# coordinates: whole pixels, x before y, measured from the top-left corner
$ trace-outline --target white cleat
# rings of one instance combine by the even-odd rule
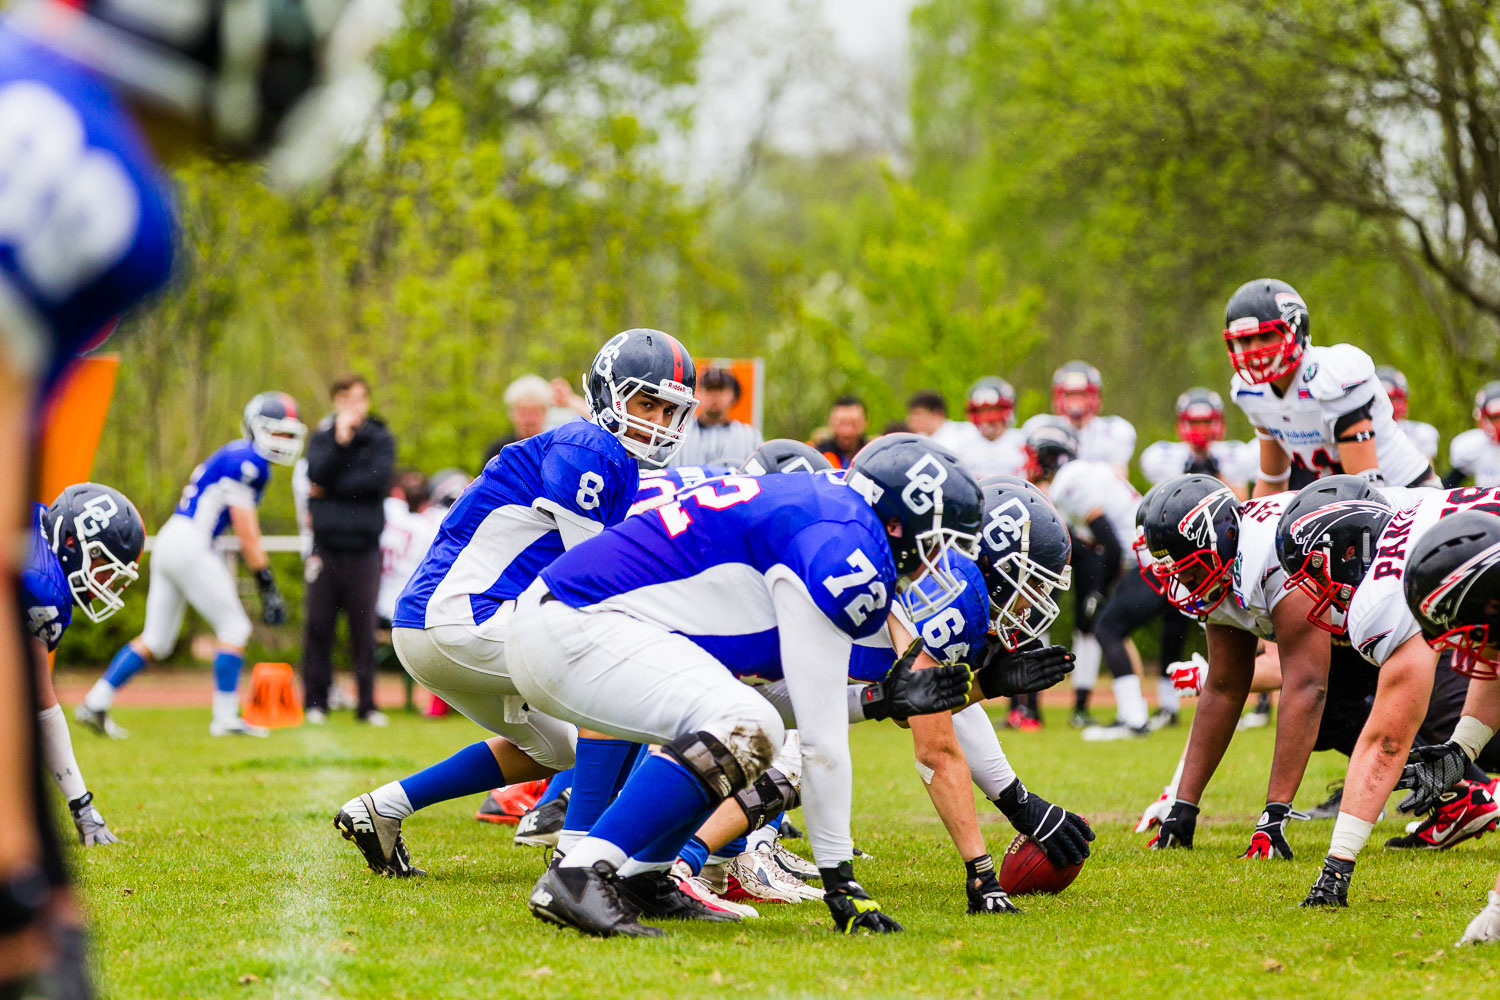
[[[749,900],[771,902],[800,903],[805,900],[823,900],[823,891],[808,885],[784,870],[773,860],[769,852],[744,852],[728,864],[728,889],[723,896],[732,901]]]
[[[744,903],[730,901],[714,890],[702,876],[691,876],[687,863],[680,859],[672,865],[671,874],[677,881],[679,889],[708,906],[718,908],[745,918],[759,918],[759,913],[754,907]]]
[[[775,863],[788,873],[802,880],[821,879],[821,873],[815,864],[796,854],[786,847],[777,839],[771,849],[770,854]]]
[[[74,716],[76,721],[100,734],[112,739],[128,739],[128,731],[117,723],[110,715],[108,710],[98,711],[89,708],[86,704],[81,703],[75,707]]]
[[[270,733],[269,729],[247,723],[241,717],[235,716],[224,719],[217,719],[211,722],[210,729],[210,735],[214,737],[233,735],[261,738],[267,738]]]
[[[1137,727],[1132,727],[1123,723],[1117,722],[1108,726],[1093,725],[1083,729],[1081,735],[1084,742],[1102,742],[1126,740],[1148,736],[1151,731],[1148,724]]]

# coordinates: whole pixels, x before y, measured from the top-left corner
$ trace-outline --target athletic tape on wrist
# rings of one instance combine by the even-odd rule
[[[1478,754],[1493,737],[1495,731],[1476,717],[1464,715],[1454,729],[1451,739],[1460,746],[1470,762],[1474,761]]]
[[[1329,855],[1350,860],[1356,859],[1360,851],[1365,845],[1373,829],[1373,822],[1360,819],[1352,815],[1341,811],[1337,816],[1330,840]]]

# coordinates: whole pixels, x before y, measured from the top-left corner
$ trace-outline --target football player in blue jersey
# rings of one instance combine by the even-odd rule
[[[131,502],[113,488],[85,482],[66,488],[48,508],[36,503],[29,556],[21,578],[24,609],[36,671],[43,761],[67,800],[81,843],[86,846],[117,842],[93,802],[76,761],[65,716],[53,689],[47,655],[56,649],[71,622],[74,605],[93,622],[103,622],[123,606],[122,591],[138,577],[138,563],[145,537],[143,521]]]
[[[358,847],[372,871],[395,876],[417,875],[401,832],[401,822],[414,811],[440,801],[547,776],[573,765],[576,727],[528,707],[509,677],[509,628],[517,598],[552,560],[624,518],[638,491],[638,462],[660,467],[681,442],[683,427],[695,407],[696,372],[690,355],[674,337],[654,329],[631,329],[611,337],[597,353],[583,384],[592,420],[576,420],[503,448],[450,509],[430,550],[398,599],[391,640],[403,667],[424,687],[497,736],[472,745],[425,770],[352,799],[337,812],[333,825]]]
[[[847,484],[829,475],[730,476],[708,482],[643,516],[627,519],[553,562],[522,596],[510,627],[509,667],[517,689],[531,706],[617,739],[662,744],[662,752],[648,757],[582,840],[534,886],[529,903],[537,917],[592,934],[654,936],[621,901],[612,874],[630,857],[672,856],[722,801],[757,782],[782,746],[786,727],[776,706],[740,678],[767,684],[785,679],[804,754],[804,808],[828,903],[839,930],[900,930],[852,877],[849,817],[851,786],[846,685],[855,642],[887,629],[902,655],[884,686],[892,718],[949,710],[968,699],[969,668],[937,666],[914,641],[909,616],[941,611],[962,593],[963,582],[949,566],[949,553],[976,551],[981,509],[978,485],[949,452],[915,435],[892,435],[873,442],[851,463]],[[584,792],[584,746],[580,740],[573,801]]]
[[[306,432],[293,399],[283,392],[262,392],[245,406],[242,425],[245,436],[216,450],[194,470],[174,512],[158,533],[152,559],[145,621],[141,635],[121,647],[102,676],[75,710],[76,720],[114,739],[128,735],[109,715],[117,691],[150,662],[167,657],[176,645],[187,605],[191,605],[213,629],[219,644],[213,666],[215,679],[210,734],[266,736],[266,729],[246,723],[239,715],[238,686],[244,651],[252,626],[237,593],[234,578],[214,546],[214,539],[231,526],[239,542],[241,555],[260,592],[262,621],[272,626],[285,623],[287,610],[261,543],[257,509],[269,481],[271,464],[292,465],[299,457]]]

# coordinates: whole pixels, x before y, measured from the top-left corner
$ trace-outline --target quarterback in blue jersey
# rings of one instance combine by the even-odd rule
[[[286,607],[260,543],[258,507],[270,478],[270,463],[292,465],[300,454],[306,432],[294,401],[285,393],[269,392],[256,395],[245,408],[242,425],[245,436],[218,449],[194,470],[174,512],[159,531],[153,553],[143,632],[117,651],[108,668],[75,710],[76,720],[116,739],[127,735],[109,715],[117,691],[150,662],[168,656],[177,643],[187,605],[191,605],[213,628],[219,645],[213,665],[215,681],[210,730],[213,736],[234,735],[267,736],[267,731],[240,719],[237,691],[245,646],[253,628],[237,593],[234,577],[214,547],[214,539],[231,526],[239,541],[242,559],[257,581],[265,624],[278,625],[286,620]]]
[[[509,676],[509,630],[517,599],[551,561],[625,517],[638,489],[637,462],[660,466],[681,442],[683,426],[695,407],[696,374],[691,357],[676,339],[656,329],[631,329],[611,337],[598,352],[584,383],[592,420],[576,420],[503,448],[449,510],[430,549],[399,598],[393,619],[392,644],[404,668],[424,687],[497,736],[471,746],[421,772],[351,799],[335,814],[334,825],[359,848],[371,870],[395,876],[418,875],[399,829],[407,815],[432,803],[546,776],[572,766],[577,729],[526,704]]]
[[[71,622],[74,606],[93,622],[101,622],[123,607],[122,591],[138,577],[137,567],[145,536],[142,518],[128,499],[112,488],[94,483],[80,483],[66,488],[49,507],[35,504],[27,560],[21,576],[22,605],[36,674],[43,761],[67,801],[83,846],[117,842],[96,808],[78,767],[64,714],[53,689],[47,655],[56,649]]]
[[[642,516],[628,519],[554,561],[519,600],[509,636],[511,677],[529,705],[618,739],[662,744],[662,752],[646,759],[584,839],[533,888],[529,905],[539,918],[599,935],[655,935],[623,905],[611,877],[629,856],[652,857],[662,845],[681,846],[722,801],[757,782],[781,748],[785,730],[780,711],[751,685],[785,679],[806,762],[804,808],[828,903],[840,930],[899,930],[852,877],[849,811],[852,778],[847,736],[847,679],[854,643],[888,629],[894,646],[906,649],[912,636],[909,606],[949,605],[963,588],[948,563],[950,553],[976,551],[980,516],[979,487],[950,453],[914,435],[894,435],[872,442],[851,465],[846,483],[827,475],[713,479]],[[891,672],[892,717],[950,710],[969,696],[968,667],[938,667],[915,642]],[[584,773],[582,759],[575,773],[575,798]],[[911,581],[931,578],[918,597]]]

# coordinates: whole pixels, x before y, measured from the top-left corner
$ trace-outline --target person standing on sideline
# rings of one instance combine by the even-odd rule
[[[527,374],[514,379],[506,388],[503,398],[512,427],[511,431],[492,441],[486,449],[483,464],[487,464],[504,446],[532,437],[546,429],[554,395],[552,386],[539,375]]]
[[[358,689],[357,720],[383,726],[387,720],[374,704],[374,638],[377,594],[381,573],[380,537],[384,526],[384,503],[393,473],[395,442],[382,420],[369,414],[369,384],[359,375],[347,375],[332,383],[333,411],[309,438],[307,454],[313,549],[306,562],[307,587],[303,662],[306,718],[316,725],[326,719],[331,678],[331,651],[339,611],[346,616]]]
[[[866,408],[862,400],[852,395],[844,395],[835,399],[831,407],[827,424],[828,436],[813,441],[813,446],[825,456],[835,468],[845,469],[854,456],[867,442],[868,417]]]
[[[726,368],[708,367],[699,377],[697,392],[699,404],[694,417],[687,425],[683,443],[669,462],[669,467],[715,465],[736,468],[758,448],[763,440],[759,431],[752,425],[730,418],[729,412],[740,400],[742,389],[736,376]]]

